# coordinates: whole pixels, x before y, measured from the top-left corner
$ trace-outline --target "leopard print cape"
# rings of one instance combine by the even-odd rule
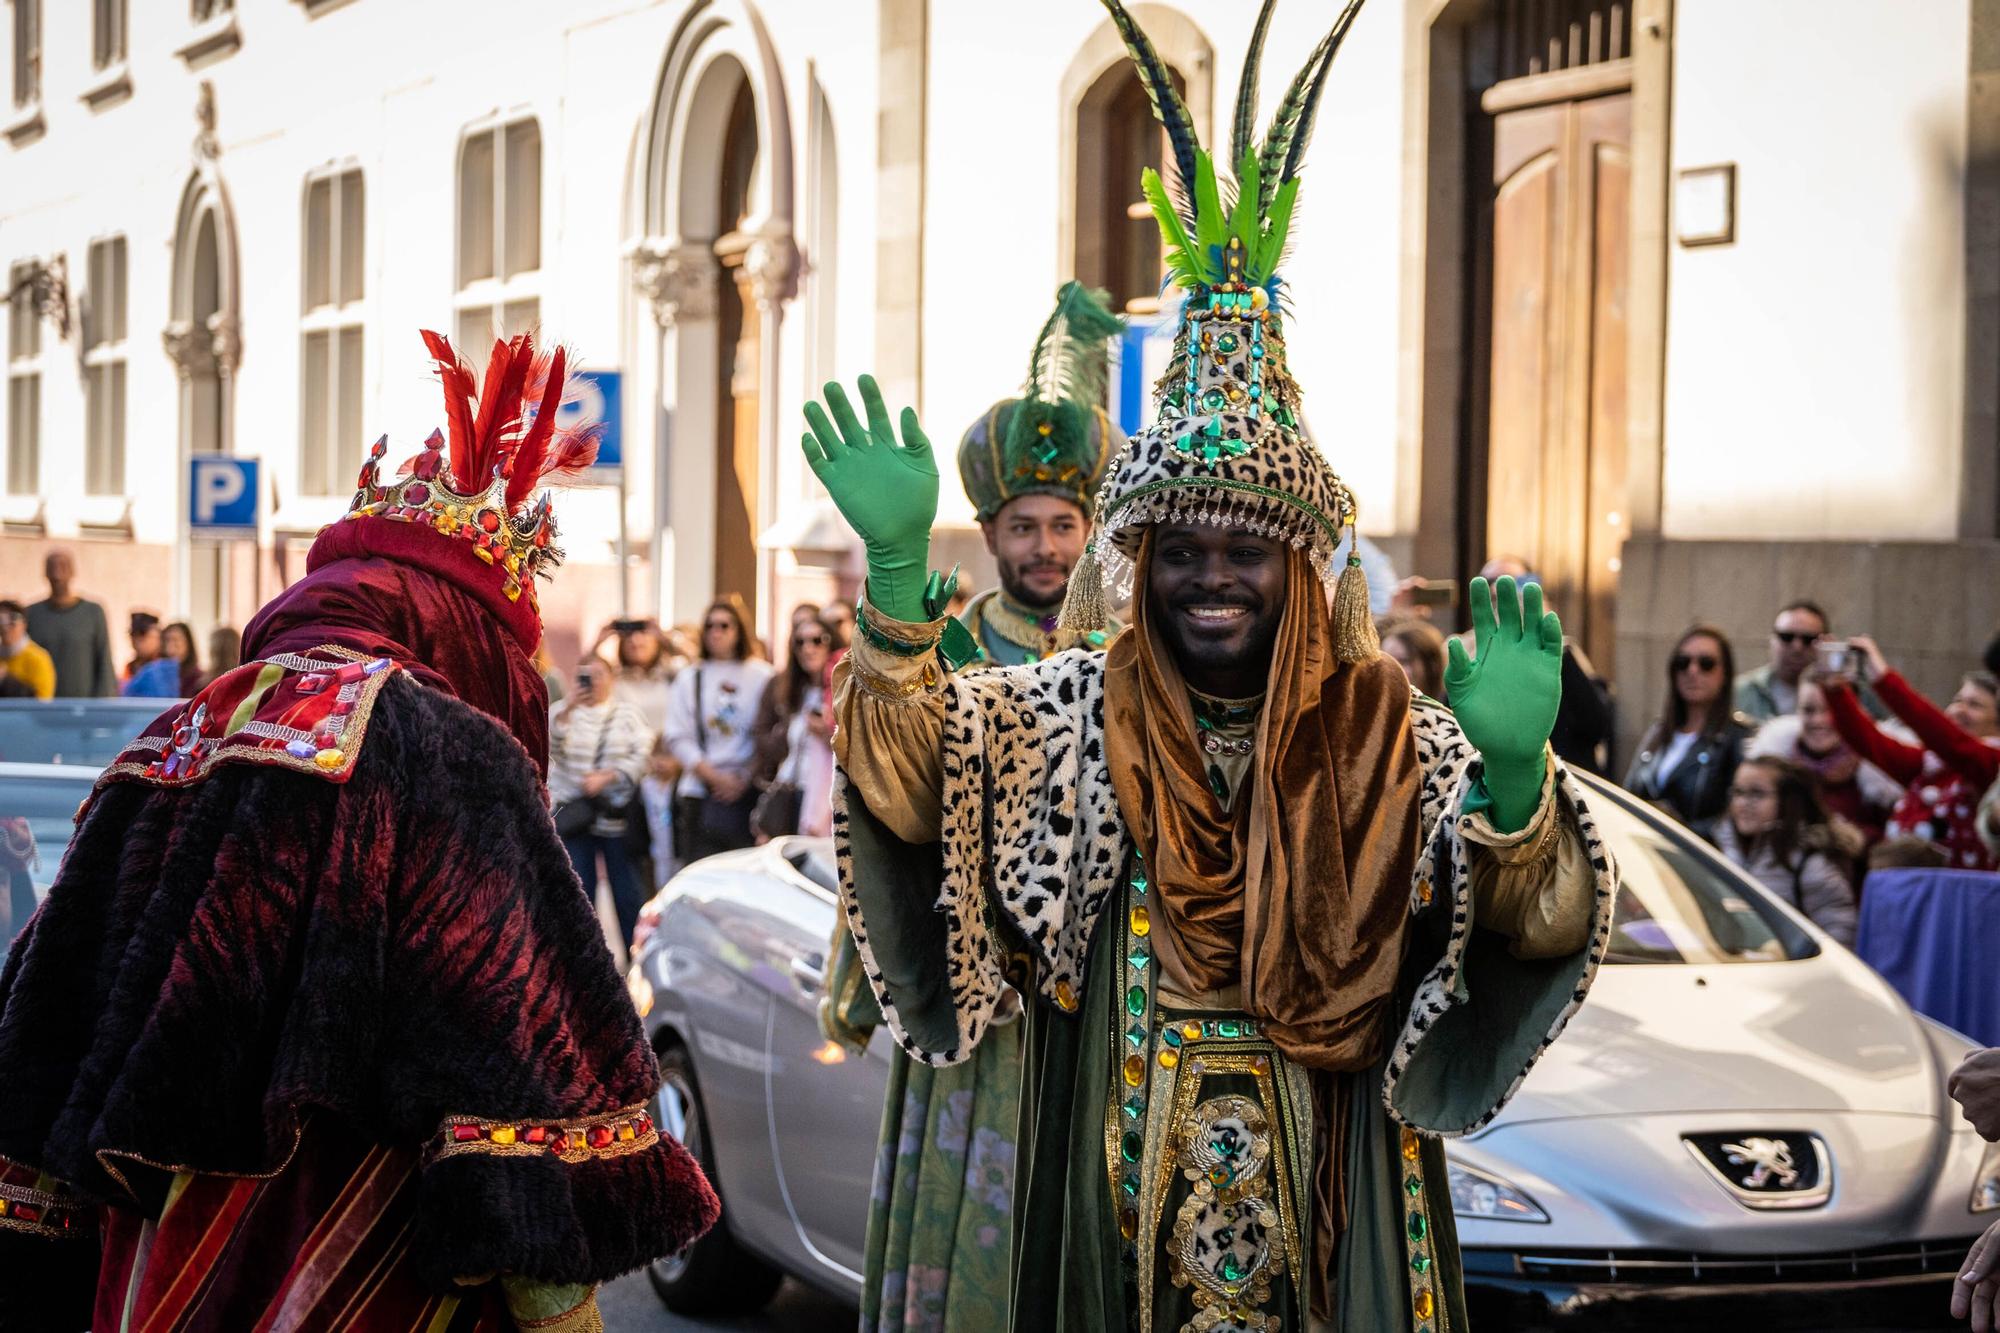
[[[916,1062],[942,1066],[965,1061],[990,1025],[1005,987],[1007,949],[993,927],[996,912],[1034,955],[1034,986],[1041,999],[1065,1013],[1077,1010],[1091,934],[1118,886],[1129,844],[1105,757],[1103,655],[1071,650],[1036,663],[960,673],[946,681],[942,744],[943,880],[932,909],[946,918],[946,971],[957,1041],[942,1049],[912,1041],[878,963],[855,889],[848,806],[852,796],[844,774],[835,774],[834,815],[841,903],[863,967],[894,1039]],[[1382,1094],[1385,1107],[1401,1121],[1396,1086],[1442,1016],[1471,1000],[1461,973],[1474,919],[1467,859],[1465,797],[1481,763],[1446,707],[1416,695],[1411,717],[1423,776],[1421,819],[1424,840],[1409,898],[1413,918],[1448,910],[1451,924],[1442,955],[1421,979],[1390,1056]],[[1609,942],[1617,873],[1580,788],[1560,761],[1554,761],[1562,816],[1573,822],[1595,875],[1595,915],[1586,957],[1572,995],[1532,1048],[1503,1095],[1467,1124],[1416,1126],[1434,1134],[1470,1134],[1492,1120],[1581,1003]]]

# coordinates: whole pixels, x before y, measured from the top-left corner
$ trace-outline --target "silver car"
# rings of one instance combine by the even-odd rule
[[[1916,1014],[1869,969],[1678,826],[1612,788],[1592,782],[1593,809],[1624,873],[1611,951],[1585,1007],[1492,1126],[1448,1145],[1453,1199],[1473,1318],[1485,1328],[1690,1328],[1701,1322],[1820,1329],[1920,1326],[1945,1313],[1951,1275],[2000,1202],[2000,1156],[1975,1136],[1943,1093],[1946,1078],[1970,1043]],[[830,844],[796,837],[692,865],[647,906],[628,981],[664,1064],[659,1117],[698,1151],[724,1200],[723,1224],[687,1253],[655,1266],[651,1278],[669,1306],[687,1313],[744,1310],[764,1302],[784,1273],[848,1296],[857,1293],[889,1038],[880,1031],[860,1058],[823,1038],[815,1020],[822,966],[837,914]]]

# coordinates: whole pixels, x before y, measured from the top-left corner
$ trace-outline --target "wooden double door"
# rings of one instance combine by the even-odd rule
[[[1626,534],[1628,276],[1631,226],[1631,94],[1622,91],[1481,114],[1491,147],[1491,176],[1480,185],[1479,284],[1486,375],[1474,377],[1472,470],[1484,474],[1484,514],[1473,514],[1472,553],[1476,559],[1505,554],[1521,556],[1540,574],[1568,630],[1602,666],[1613,661],[1613,613],[1621,547]]]

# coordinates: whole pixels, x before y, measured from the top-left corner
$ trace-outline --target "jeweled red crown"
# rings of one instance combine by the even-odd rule
[[[449,539],[466,541],[476,556],[499,571],[508,600],[518,600],[525,591],[533,604],[535,577],[547,577],[561,561],[550,497],[546,490],[530,505],[528,497],[545,477],[578,472],[594,460],[597,442],[592,431],[557,431],[556,418],[563,394],[567,357],[563,348],[537,355],[531,333],[496,341],[483,383],[475,384],[473,373],[443,336],[427,330],[422,334],[439,368],[444,386],[449,434],[433,430],[421,452],[403,465],[400,475],[385,483],[380,470],[387,451],[386,435],[372,446],[346,519],[377,518],[420,524]]]

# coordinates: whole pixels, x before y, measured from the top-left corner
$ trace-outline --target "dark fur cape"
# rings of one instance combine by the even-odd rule
[[[289,1160],[304,1112],[323,1108],[385,1144],[430,1144],[446,1117],[575,1119],[651,1101],[659,1076],[641,1026],[543,804],[536,768],[522,746],[485,714],[399,674],[382,689],[354,775],[344,786],[276,767],[229,765],[187,789],[114,782],[96,796],[45,905],[17,941],[0,976],[0,1156],[56,1177],[87,1199],[154,1209],[170,1169],[234,1175],[271,1175]],[[572,1165],[548,1156],[452,1155],[422,1168],[416,1259],[438,1284],[500,1271],[572,1283],[604,1280],[680,1248],[713,1223],[719,1204],[686,1150],[664,1136],[656,1148]],[[46,1241],[2,1236],[0,1270],[48,1263]]]

